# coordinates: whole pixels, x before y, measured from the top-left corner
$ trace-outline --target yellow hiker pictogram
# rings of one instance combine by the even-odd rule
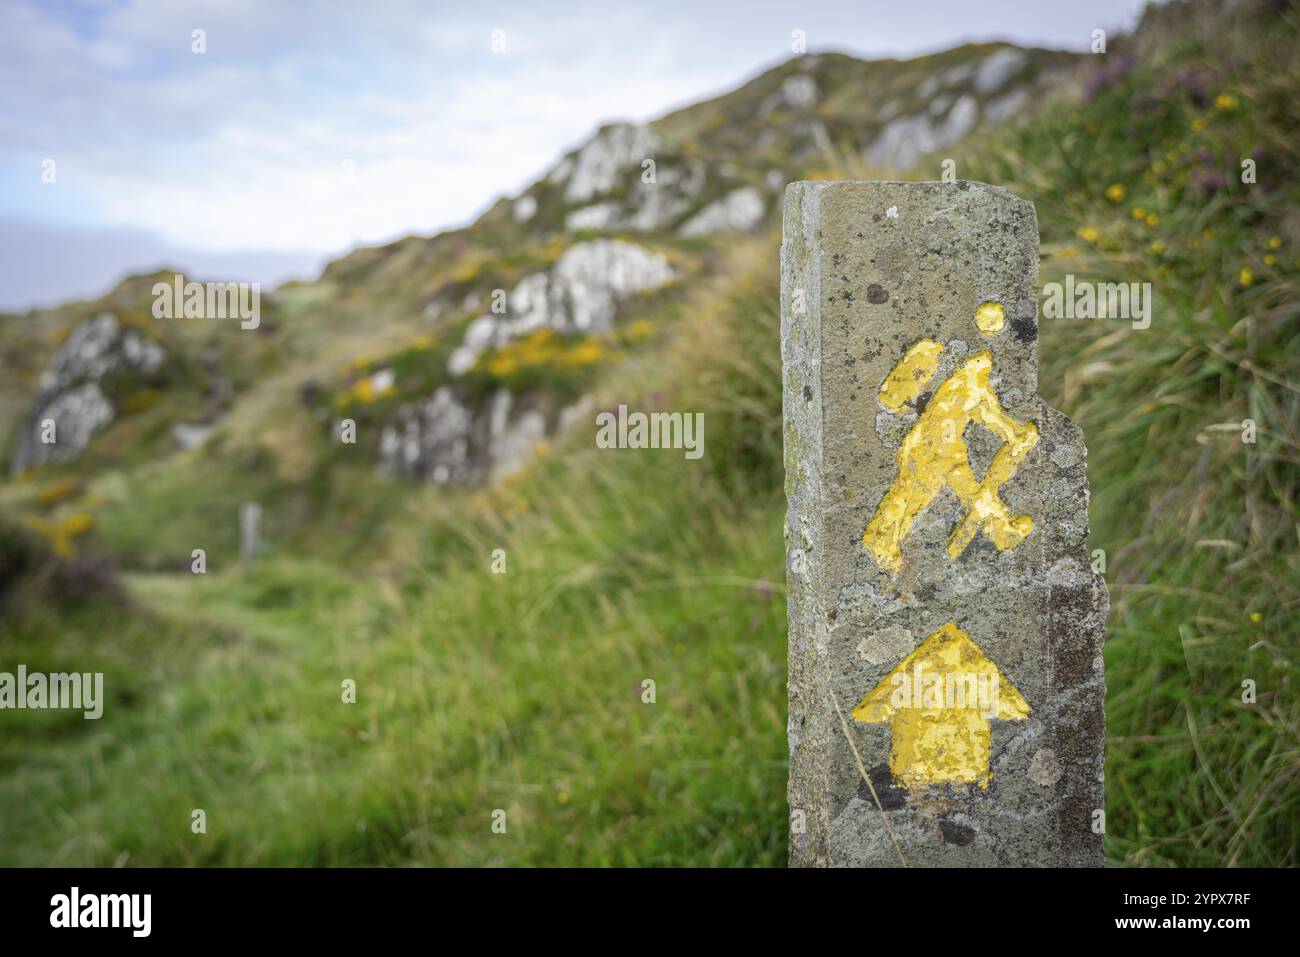
[[[896,574],[902,566],[901,542],[917,518],[945,486],[951,488],[967,511],[947,540],[950,557],[958,558],[981,530],[1001,551],[1018,545],[1033,529],[1033,519],[1026,515],[1012,516],[999,496],[1000,486],[1008,480],[1039,439],[1035,423],[1018,421],[1005,412],[988,382],[993,360],[986,349],[969,357],[940,385],[901,444],[896,455],[898,473],[863,534],[863,544],[881,567]],[[878,396],[882,406],[896,413],[903,411],[936,373],[943,345],[927,339],[913,345],[884,380]],[[1004,441],[982,479],[977,479],[971,468],[964,433],[970,423],[979,423]]]
[[[892,670],[851,711],[854,721],[891,724],[890,770],[894,778],[911,791],[935,784],[976,784],[986,788],[990,780],[991,720],[1024,720],[1032,710],[1026,700],[964,630],[951,621],[932,634]]]

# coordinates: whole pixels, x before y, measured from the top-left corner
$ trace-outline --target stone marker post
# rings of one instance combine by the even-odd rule
[[[259,546],[261,518],[262,510],[260,505],[254,502],[249,502],[242,505],[240,511],[241,560],[246,566],[254,561]]]
[[[786,189],[782,257],[782,334],[789,601],[790,864],[798,866],[1096,866],[1102,864],[1104,700],[1102,648],[1108,600],[1087,549],[1086,451],[1080,429],[1037,397],[1038,231],[1033,205],[1000,188],[977,183],[797,182]]]

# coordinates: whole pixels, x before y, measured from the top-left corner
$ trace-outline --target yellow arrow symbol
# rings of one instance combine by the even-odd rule
[[[990,719],[1023,720],[1031,711],[1029,704],[964,630],[951,621],[927,637],[923,643],[900,662],[851,710],[853,719],[866,723],[890,723],[892,739],[890,768],[894,778],[911,791],[940,783],[976,783],[986,788],[990,779]]]

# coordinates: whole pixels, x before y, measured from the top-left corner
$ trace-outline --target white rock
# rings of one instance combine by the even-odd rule
[[[975,126],[978,117],[979,109],[978,102],[974,96],[968,94],[960,98],[952,108],[944,122],[940,127],[937,133],[938,138],[943,145],[953,142],[965,135]]]
[[[723,232],[751,232],[761,225],[766,214],[766,205],[762,193],[755,186],[745,186],[737,189],[708,205],[679,228],[679,234],[685,237],[692,237]]]
[[[1029,95],[1027,90],[1021,89],[1016,89],[1004,95],[989,101],[984,108],[984,113],[987,120],[991,122],[999,122],[1014,114],[1028,101]]]
[[[903,169],[910,167],[921,157],[955,141],[972,129],[978,117],[978,101],[968,94],[959,99],[942,121],[934,122],[925,114],[896,119],[885,126],[864,153],[866,161],[874,165]]]
[[[665,257],[634,244],[618,240],[597,240],[576,245],[565,252],[553,267],[552,274],[560,294],[554,298],[555,313],[558,319],[566,297],[570,307],[567,326],[552,319],[552,325],[560,331],[604,332],[612,327],[617,302],[634,293],[660,287],[674,278],[674,271]]]
[[[96,382],[89,382],[59,393],[39,407],[33,415],[27,431],[22,435],[19,449],[14,461],[14,471],[20,471],[27,466],[49,462],[65,462],[75,460],[94,436],[113,420],[113,407]],[[42,422],[46,419],[54,420],[56,441],[53,445],[41,442]]]
[[[526,195],[519,198],[514,204],[512,210],[513,219],[518,222],[525,222],[532,219],[537,210],[537,202],[535,198],[531,196]]]
[[[111,352],[120,328],[115,316],[109,313],[103,313],[83,322],[74,329],[55,354],[48,369],[43,372],[39,381],[39,388],[44,392],[60,389],[76,379],[97,379],[116,366],[116,361]]]
[[[507,297],[508,309],[505,315],[486,314],[471,322],[465,337],[449,359],[449,370],[454,377],[465,374],[487,347],[503,345],[544,327],[562,333],[607,331],[613,324],[618,303],[634,293],[658,288],[676,276],[666,257],[624,240],[602,239],[578,243],[566,250],[547,273],[535,273],[523,278]]]
[[[569,203],[585,202],[593,197],[610,191],[617,183],[620,176],[634,166],[639,167],[644,159],[652,158],[659,145],[659,138],[646,126],[631,124],[615,124],[604,128],[582,147],[575,158],[573,170],[566,187],[565,198]]]
[[[1024,65],[1026,57],[1023,52],[1015,49],[1002,49],[991,54],[980,66],[974,80],[974,86],[978,92],[988,93],[1000,88]]]
[[[214,428],[212,425],[202,424],[178,423],[173,428],[173,436],[182,450],[190,450],[203,444],[212,433]]]
[[[57,351],[39,380],[38,393],[26,423],[20,432],[10,469],[16,472],[47,461],[69,461],[75,459],[94,435],[114,419],[114,409],[98,385],[106,375],[123,370],[147,373],[155,372],[165,360],[166,352],[159,344],[143,337],[137,330],[123,326],[112,313],[101,313],[79,324]],[[48,445],[40,441],[42,422],[49,417],[56,422],[56,443]]]
[[[943,85],[948,86],[954,86],[963,82],[971,76],[975,70],[975,64],[971,63],[966,63],[957,65],[948,69],[943,75]]]
[[[572,174],[574,166],[574,160],[570,157],[566,157],[559,162],[550,172],[547,176],[547,181],[553,184],[557,184],[565,181]]]
[[[571,232],[587,229],[606,229],[612,227],[616,222],[620,212],[619,206],[612,202],[603,202],[580,208],[571,212],[566,216],[566,229]]]
[[[526,410],[512,422],[509,414],[515,398],[507,391],[501,390],[494,397],[491,410],[489,452],[491,462],[490,477],[493,482],[518,472],[527,462],[538,445],[545,440],[547,434],[546,419],[540,411],[535,409]]]
[[[470,440],[473,430],[474,419],[469,409],[460,402],[449,387],[443,385],[430,399],[402,408],[396,423],[386,426],[381,435],[380,452],[382,469],[396,474],[403,474],[442,484],[451,481],[466,481],[474,475],[470,457]]]
[[[797,109],[805,109],[811,107],[816,103],[818,95],[817,83],[813,77],[805,75],[797,75],[786,78],[781,87],[781,96],[786,104]]]

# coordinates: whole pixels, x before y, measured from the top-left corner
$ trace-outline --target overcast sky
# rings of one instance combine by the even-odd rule
[[[0,309],[16,309],[102,292],[125,273],[171,264],[216,278],[277,281],[291,275],[311,276],[323,261],[356,245],[463,224],[502,194],[518,191],[604,120],[643,119],[729,89],[791,55],[791,31],[804,30],[810,52],[837,50],[864,57],[909,56],[988,39],[1086,52],[1092,30],[1131,27],[1143,4],[1135,0],[972,0],[652,2],[408,2],[292,3],[285,0],[3,0],[0,20]],[[193,53],[193,31],[205,31],[206,53]],[[52,159],[55,182],[41,181]]]

